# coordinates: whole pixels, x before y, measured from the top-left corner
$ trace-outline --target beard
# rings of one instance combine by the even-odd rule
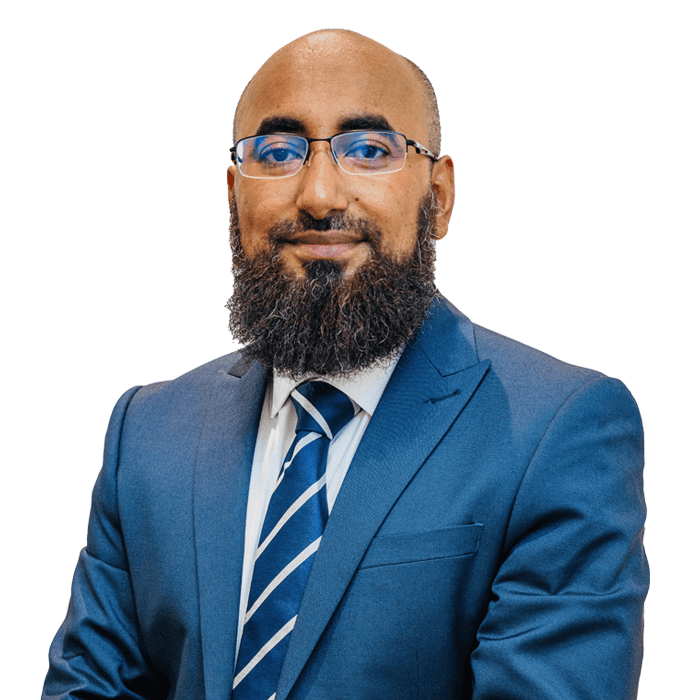
[[[382,231],[369,220],[334,214],[320,221],[302,211],[296,221],[278,223],[269,230],[270,250],[249,257],[243,252],[236,201],[231,202],[230,242],[233,256],[234,291],[227,304],[230,314],[229,327],[234,339],[244,344],[243,355],[294,379],[307,375],[336,376],[381,365],[388,366],[413,338],[425,319],[433,299],[439,295],[434,282],[435,242],[434,230],[437,206],[431,189],[420,203],[417,216],[415,248],[407,258],[396,259],[381,252]],[[305,231],[332,230],[354,230],[368,241],[371,251],[368,260],[346,276],[338,263],[331,260],[316,260],[304,265],[306,276],[299,278],[287,270],[279,257],[284,237]]]

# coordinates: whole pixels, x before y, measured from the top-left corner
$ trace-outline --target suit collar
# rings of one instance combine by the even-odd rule
[[[426,321],[417,336],[416,341],[428,360],[442,377],[446,377],[476,365],[479,361],[472,322],[444,297],[439,297],[431,306]]]
[[[244,354],[239,352],[236,356],[234,363],[228,371],[228,374],[236,378],[243,378],[250,369],[254,367],[259,368],[258,364]]]

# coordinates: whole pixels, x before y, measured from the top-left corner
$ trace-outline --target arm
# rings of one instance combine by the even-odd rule
[[[119,446],[124,418],[130,401],[138,388],[134,388],[123,395],[113,411],[106,438],[103,468],[95,485],[89,524],[87,546],[81,553],[72,584],[72,594],[67,616],[51,646],[49,654],[50,666],[42,696],[46,700],[114,698],[134,700],[154,699],[164,697],[142,653],[128,564],[121,533],[117,499],[117,472],[119,464]]]
[[[648,569],[642,545],[645,510],[642,489],[643,444],[641,422],[635,402],[622,383],[603,377],[586,384],[564,402],[542,437],[525,474],[514,503],[506,537],[502,564],[495,578],[488,610],[477,634],[478,646],[472,656],[473,700],[631,700],[636,697],[642,656],[642,608],[648,585]]]

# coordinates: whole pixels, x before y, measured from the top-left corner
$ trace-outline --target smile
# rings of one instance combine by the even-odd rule
[[[293,247],[294,254],[301,259],[306,260],[328,259],[341,260],[349,255],[359,245],[367,242],[364,238],[350,232],[330,231],[326,232],[306,232],[298,236],[285,240],[285,244]]]

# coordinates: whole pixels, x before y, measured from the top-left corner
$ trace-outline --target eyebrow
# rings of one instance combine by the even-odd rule
[[[278,133],[298,133],[303,134],[307,132],[302,121],[293,117],[287,116],[274,116],[263,119],[256,133],[256,136]]]
[[[338,124],[338,133],[349,131],[363,130],[382,131],[393,131],[393,128],[386,118],[378,114],[368,113],[361,113],[345,117]],[[299,118],[283,115],[266,117],[261,122],[255,135],[259,136],[277,133],[291,133],[306,134],[307,130],[303,122]]]
[[[359,130],[390,131],[394,130],[386,118],[378,114],[362,113],[363,114],[353,115],[345,118],[338,124],[340,132]]]

